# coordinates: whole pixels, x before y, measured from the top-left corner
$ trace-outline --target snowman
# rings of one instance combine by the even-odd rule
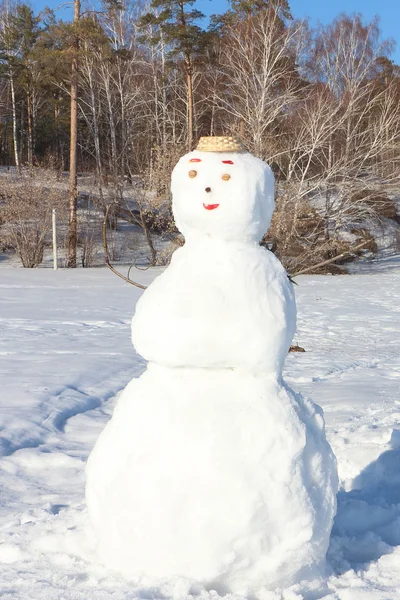
[[[182,157],[172,173],[173,212],[177,226],[185,237],[185,245],[174,253],[170,266],[152,283],[139,300],[132,323],[132,340],[137,351],[149,362],[142,376],[131,381],[120,396],[112,418],[98,439],[87,463],[87,503],[89,516],[97,542],[97,553],[103,564],[129,578],[145,578],[147,582],[181,578],[224,593],[255,594],[262,588],[284,587],[319,574],[324,565],[336,505],[337,475],[335,459],[325,436],[323,414],[319,407],[290,390],[282,378],[282,367],[296,328],[296,310],[292,285],[278,259],[258,243],[269,226],[274,206],[274,180],[270,167],[244,149],[235,138],[202,138],[196,150]]]

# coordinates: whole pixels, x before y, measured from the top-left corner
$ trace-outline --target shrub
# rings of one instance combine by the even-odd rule
[[[65,193],[52,186],[52,181],[21,176],[18,180],[14,181],[3,178],[0,195],[0,206],[2,225],[2,238],[8,247],[13,249],[20,258],[24,268],[33,268],[42,263],[47,236],[51,228],[52,214],[52,208],[56,208],[60,211],[65,210],[66,204]]]

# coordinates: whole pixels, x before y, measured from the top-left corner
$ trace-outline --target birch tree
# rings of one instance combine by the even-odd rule
[[[292,23],[287,26],[283,23],[278,10],[272,5],[249,16],[245,21],[229,20],[224,23],[222,30],[224,38],[222,46],[220,67],[224,76],[225,84],[218,96],[218,104],[232,122],[232,126],[242,134],[250,150],[260,158],[267,158],[269,154],[267,135],[282,114],[295,102],[299,84],[295,63],[295,50],[297,41],[301,36],[304,27],[302,23]]]

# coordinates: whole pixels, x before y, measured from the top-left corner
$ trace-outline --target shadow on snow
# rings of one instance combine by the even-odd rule
[[[338,507],[331,538],[331,542],[328,554],[328,559],[335,572],[340,574],[350,569],[367,568],[369,563],[377,561],[380,557],[393,551],[393,547],[400,544],[400,430],[393,430],[390,442],[390,449],[384,452],[373,462],[366,467],[353,481],[353,489],[348,492],[341,491],[338,495]]]

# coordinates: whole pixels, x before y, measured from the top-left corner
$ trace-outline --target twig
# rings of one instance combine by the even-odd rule
[[[70,6],[74,4],[74,1],[72,0],[63,3],[51,10],[56,11],[68,5],[70,5]]]
[[[295,345],[291,345],[289,349],[289,353],[295,352],[299,352],[301,353],[305,352],[305,349],[297,344],[293,344]]]
[[[114,273],[125,281],[143,290],[147,289],[148,287],[136,282],[129,278],[130,268],[128,272],[128,277],[125,276],[116,269],[113,266],[110,262],[108,249],[107,234],[107,227],[108,217],[110,209],[113,204],[118,204],[116,201],[107,206],[103,223],[103,245],[105,256],[105,262],[108,268]]]
[[[297,276],[308,272],[314,269],[324,266],[333,262],[349,254],[351,254],[369,244],[371,240],[368,240],[347,251],[340,254],[332,258],[316,264],[310,266],[302,270],[290,275],[290,278],[293,278]]]

